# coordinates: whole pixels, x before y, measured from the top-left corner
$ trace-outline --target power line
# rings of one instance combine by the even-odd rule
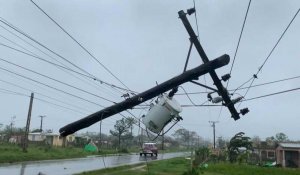
[[[30,97],[29,95],[24,94],[17,92],[2,88],[0,88],[0,91],[1,89],[2,93],[5,93],[15,95],[23,96]]]
[[[235,61],[236,57],[239,47],[240,43],[243,33],[247,18],[249,10],[251,4],[251,0],[249,0],[248,6],[246,12],[243,23],[239,37],[237,45],[235,52],[233,61],[231,66],[229,75],[231,76],[231,75]],[[223,106],[220,109],[218,116],[218,119],[216,120],[219,120],[221,115]],[[227,82],[226,88],[228,87],[230,80],[230,78]]]
[[[86,109],[79,106],[74,105],[60,100],[49,96],[47,95],[45,95],[36,91],[33,91],[22,86],[16,85],[18,84],[13,83],[0,79],[0,81],[10,85],[13,86],[17,87],[23,90],[25,90],[29,92],[33,92],[38,95],[45,97],[58,102],[71,106],[76,109],[80,109],[85,111],[88,112],[92,112],[87,110]],[[37,99],[37,97],[34,98]],[[86,114],[85,112],[84,114]]]
[[[181,105],[181,107],[219,107],[223,105],[211,105],[199,104],[201,105],[196,104],[194,105]],[[207,102],[206,100],[205,104]]]
[[[260,73],[262,69],[266,63],[267,61],[270,57],[274,51],[275,49],[278,45],[281,40],[285,34],[286,32],[289,28],[293,22],[294,20],[297,16],[300,10],[300,7],[295,14],[292,19],[287,26],[284,31],[279,38],[276,43],[271,50],[261,66],[259,68],[256,74],[253,75],[253,77],[254,77],[245,94],[244,93],[244,97],[246,96],[250,89],[250,88],[257,77],[258,73]],[[239,106],[241,104],[240,102]]]
[[[273,93],[260,96],[249,98],[241,101],[241,102],[246,101],[250,101],[256,99],[267,97],[275,95],[279,95],[280,94],[289,92],[293,91],[300,90],[300,87],[296,88],[286,90]]]
[[[43,102],[46,103],[57,106],[61,108],[63,108],[77,113],[86,114],[86,113],[81,112],[77,110],[73,109],[60,105],[56,104],[40,98],[34,97],[35,100],[38,100]],[[1,90],[7,93],[8,94],[16,95],[20,96],[29,97],[30,99],[30,95],[27,95],[22,93],[9,90],[2,88],[0,88],[0,90]]]
[[[73,109],[65,106],[60,105],[56,103],[51,102],[47,100],[40,98],[39,98],[35,96],[34,99],[38,101],[40,101],[44,103],[50,104],[54,106],[60,107],[61,108],[66,109],[73,112],[82,114],[86,115],[88,113],[77,110],[78,109],[80,108],[75,106],[76,107],[73,107],[77,109]],[[2,93],[8,94],[22,96],[31,98],[29,97],[31,96],[23,93],[22,93],[14,91],[8,90],[9,89],[0,88],[0,93],[2,90]],[[60,102],[65,104],[69,105],[71,105],[65,102],[61,102],[60,100]],[[108,121],[111,123],[114,122],[107,119],[105,120]],[[40,92],[39,95],[41,95]],[[36,93],[35,91],[34,93]]]
[[[33,38],[27,34],[22,31],[18,29],[14,26],[6,21],[6,20],[4,21],[2,17],[0,17],[0,21],[4,24],[21,34],[31,40],[47,50],[59,57],[70,64],[83,72],[88,73],[86,74],[92,75],[90,74],[86,71],[70,61],[64,57],[60,55],[44,45]]]
[[[62,65],[68,68],[69,70],[70,68],[63,63],[58,60],[45,52],[37,47],[28,42],[22,38],[4,27],[5,26],[0,25],[0,27],[1,27],[16,37],[17,37],[29,45],[33,47],[47,56],[52,59],[56,61]],[[33,57],[33,58],[37,58],[38,57],[37,54],[36,54],[29,50],[25,48],[19,44],[13,41],[2,35],[0,35],[0,37],[1,37],[19,47],[32,54],[33,55],[28,54],[26,55]],[[102,90],[102,87],[97,84],[96,85],[84,80],[80,78],[75,75],[74,75],[70,72],[67,71],[63,68],[58,66],[58,68],[65,72],[66,73],[90,85],[94,87],[95,88],[101,88]],[[88,77],[84,76],[85,78],[89,78],[93,80],[95,79],[92,77]],[[123,94],[122,92],[118,91],[118,87],[115,88],[117,89],[113,88],[115,90],[116,90],[122,94]],[[109,83],[104,82],[103,84],[107,85]],[[20,52],[19,50],[15,49],[13,50]],[[8,45],[1,45],[6,47]],[[8,47],[8,48],[13,49],[12,47]],[[22,52],[20,53],[27,54],[23,52]],[[41,61],[46,61],[45,59]],[[46,62],[50,64],[52,63]],[[112,85],[108,86],[111,87],[111,86]]]
[[[195,16],[194,14],[195,18],[196,25],[197,31],[197,35],[199,38],[199,29],[197,15],[196,5],[195,0],[193,0],[193,3],[195,11]],[[204,83],[205,87],[207,84],[206,79],[206,75],[203,75]],[[210,119],[211,117],[211,113],[210,108],[208,108],[209,112],[208,110],[209,116]],[[185,90],[185,93],[188,97],[190,100],[189,94],[188,96],[188,92],[187,94]],[[205,90],[207,94],[207,87]],[[191,41],[191,45],[192,47],[192,43]],[[192,102],[191,99],[190,101]],[[194,103],[193,105],[195,105]],[[209,102],[208,103],[209,105]]]
[[[10,73],[21,77],[34,82],[45,86],[49,88],[53,89],[60,92],[74,97],[80,99],[84,101],[86,101],[90,103],[104,108],[104,106],[99,104],[83,98],[81,97],[70,93],[57,88],[41,82],[25,76],[9,70],[4,68],[0,67],[0,69]]]
[[[290,80],[299,79],[300,77],[300,75],[296,76],[295,76],[282,79],[271,81],[263,83],[252,85],[250,88],[258,87],[272,84],[286,81]],[[191,95],[202,94],[207,94],[207,92],[189,92],[191,93],[187,93],[187,94]],[[249,87],[242,87],[244,88],[240,88],[228,90],[229,91],[234,91],[233,93],[235,93],[235,91],[239,90],[247,89]],[[186,95],[186,93],[177,93],[176,95]],[[249,79],[252,80],[252,79],[253,78]]]
[[[195,16],[194,14],[195,18],[196,25],[197,31],[197,35],[199,38],[199,29],[198,24],[197,13],[195,0],[193,0],[193,3],[195,11]]]
[[[234,92],[238,90],[244,89],[246,88],[241,88],[256,77],[253,77],[255,76],[252,77],[239,86],[234,90],[233,89]]]
[[[60,107],[61,108],[66,109],[73,112],[82,114],[86,114],[88,113],[84,113],[80,111],[73,109],[51,102],[40,98],[34,97],[35,100],[50,104],[54,106]],[[30,96],[25,94],[9,90],[1,88],[0,89],[0,93],[2,90],[2,93],[14,95],[29,97],[30,99]],[[106,121],[109,121],[107,118]],[[112,121],[109,122],[112,123]]]
[[[51,17],[40,7],[32,0],[30,1],[41,11],[53,22],[65,33],[75,42],[87,53],[100,65],[107,71],[115,78],[125,87],[129,90],[131,88],[129,88],[116,76],[103,64],[93,55],[80,43],[69,33],[59,24]]]
[[[0,60],[4,61],[8,63],[16,66],[26,70],[37,74],[48,78],[54,81],[57,81],[58,82],[74,88],[78,90],[82,91],[86,93],[89,93],[91,95],[93,94],[91,93],[86,91],[73,86],[52,78],[47,76],[34,71],[18,65],[8,61],[4,59],[1,59],[0,57]],[[0,67],[0,69],[7,71],[16,75],[20,76],[19,74],[15,73],[12,72],[7,70]],[[135,118],[137,119],[137,117],[133,114],[127,110],[127,112]],[[106,100],[110,102],[115,103],[115,102],[108,100]],[[100,98],[98,95],[94,94],[93,95],[96,96]],[[124,115],[120,113],[123,117],[125,117]],[[25,78],[25,76],[21,76],[21,77]],[[62,91],[60,90],[56,88],[56,90]],[[28,79],[32,81],[32,79]],[[51,87],[47,85],[45,86]],[[105,107],[103,106],[101,105],[101,107]],[[95,104],[94,102],[91,103]],[[45,85],[45,84],[43,84],[41,85]],[[70,95],[69,92],[68,95]],[[77,98],[79,97],[77,96],[76,96]],[[27,76],[26,78],[28,78]]]
[[[295,77],[291,77],[277,80],[264,83],[254,85],[253,84],[250,88],[262,86],[271,84],[285,81],[296,79],[300,78],[300,76],[293,76]],[[245,88],[240,88],[239,90],[245,89],[248,87],[243,87]]]
[[[80,91],[99,98],[105,100],[109,102],[116,103],[116,102],[110,100],[95,94],[82,89],[66,83],[59,80],[55,79],[43,74],[37,72],[32,70],[19,65],[11,62],[4,59],[0,58],[0,60],[10,64],[26,70],[39,75],[47,78],[57,82],[73,88]],[[137,117],[132,114],[132,113],[127,110],[126,110],[129,114],[136,118]]]
[[[4,18],[0,17],[0,22],[1,22],[17,32],[34,42],[36,43],[50,52],[67,62],[81,71],[87,74],[95,80],[99,81],[101,83],[102,81],[98,78],[91,74],[85,70],[81,68],[64,57],[57,53],[52,50],[38,41],[27,34],[16,27],[5,20]],[[123,88],[123,90],[135,93],[136,92],[126,89]],[[110,86],[113,87],[117,87],[114,85]]]
[[[261,70],[267,61],[270,57],[273,52],[283,37],[288,29],[289,29],[290,25],[291,25],[298,14],[300,10],[300,8],[299,8],[295,15],[294,15],[292,19],[282,34],[274,46],[271,51],[266,58],[263,63],[262,66],[261,65],[257,73],[255,74],[258,74]]]
[[[240,33],[238,41],[235,52],[233,61],[230,69],[230,73],[229,73],[231,76],[232,71],[235,61],[236,57],[239,47],[240,43],[243,33],[244,29],[248,14],[251,3],[251,0],[249,0],[248,6],[246,12],[243,23]],[[227,82],[227,87],[229,83],[229,79]]]
[[[196,105],[189,96],[186,91],[182,86],[178,86],[181,87],[185,94],[189,100],[193,105]]]
[[[40,73],[24,67],[17,64],[11,62],[7,60],[0,58],[0,60],[12,65],[13,65],[20,68],[36,74],[49,79],[62,84],[80,91],[88,94],[99,98],[105,100],[109,102],[115,103],[115,102],[108,99],[100,96],[96,94],[92,93],[82,89],[66,83],[56,79]]]
[[[69,110],[73,112],[79,113],[82,114],[88,114],[74,109],[72,109],[68,107],[67,107],[54,103],[51,102],[40,98],[35,97],[35,101],[36,100],[46,103],[56,106],[62,108]]]
[[[7,45],[2,43],[0,43],[0,45],[16,51],[32,57],[40,60],[57,67],[67,70],[82,76],[98,81],[102,84],[104,84],[112,88],[116,88],[121,90],[125,90],[126,92],[126,89],[117,86],[106,82],[94,77],[93,76],[84,74],[80,72],[74,70],[68,67],[65,67],[58,64],[52,62],[40,57],[23,51]],[[137,93],[138,92],[132,91],[130,92],[135,93]]]

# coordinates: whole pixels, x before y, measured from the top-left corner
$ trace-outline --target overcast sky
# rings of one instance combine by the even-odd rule
[[[71,1],[51,0],[34,0],[38,5],[77,40],[118,78],[132,90],[142,92],[181,73],[183,69],[189,45],[189,37],[182,23],[178,17],[177,11],[189,9],[194,5],[192,0],[145,1],[137,0],[128,1],[98,0],[75,0]],[[32,110],[31,129],[39,128],[40,122],[39,115],[45,115],[43,129],[52,129],[58,134],[58,129],[69,123],[102,109],[99,105],[110,106],[112,103],[61,84],[7,63],[0,59],[0,67],[54,87],[85,99],[86,101],[79,99],[24,78],[18,76],[1,69],[0,84],[0,104],[1,112],[0,123],[8,126],[14,116],[15,127],[21,127],[25,126],[28,111],[30,92],[36,92]],[[291,140],[300,140],[300,112],[299,108],[300,90],[284,94],[243,102],[238,109],[248,107],[250,112],[237,121],[232,120],[227,109],[223,108],[220,115],[220,107],[186,107],[181,114],[183,120],[171,130],[170,134],[182,127],[195,131],[204,138],[212,138],[212,129],[208,121],[220,121],[216,126],[216,135],[229,138],[241,130],[251,137],[257,135],[263,138],[274,135],[279,132],[284,132]],[[300,0],[253,0],[250,7],[242,38],[233,69],[228,89],[235,89],[256,73],[293,17],[300,7]],[[121,87],[125,87],[111,75],[34,5],[31,1],[9,0],[11,1],[0,0],[0,17],[12,24],[47,47],[88,72],[102,80]],[[230,55],[231,60],[230,64],[217,70],[218,76],[229,73],[249,0],[196,0],[196,6],[200,41],[209,58],[213,59],[224,54]],[[50,64],[0,45],[0,58],[11,62],[64,82],[118,103],[123,100],[121,91],[59,68]],[[253,85],[300,75],[299,65],[300,47],[300,18],[298,15],[268,60]],[[61,63],[79,72],[79,70],[52,53],[21,35],[0,22],[0,43],[2,43],[61,65]],[[300,83],[299,78],[288,81],[252,88],[248,92],[246,99],[271,93],[299,87]],[[103,121],[104,132],[108,133],[115,123],[122,116],[116,115]],[[193,68],[202,64],[201,59],[193,47],[188,69]],[[207,92],[204,88],[189,83],[182,85],[187,92]],[[206,94],[195,94],[189,96],[197,105],[207,101]],[[176,95],[175,98],[183,105],[192,105],[186,95]],[[209,75],[199,78],[199,82],[214,86]],[[79,132],[99,131],[99,123]],[[132,111],[138,118],[147,111],[138,109]],[[188,17],[196,32],[195,15]],[[243,95],[246,91],[240,90],[239,94]],[[22,89],[7,82],[23,87]],[[100,105],[93,104],[87,101],[91,101]],[[178,93],[184,93],[180,88]],[[7,90],[19,93],[13,94]],[[125,111],[123,115],[130,116]],[[8,39],[19,45],[13,44]]]

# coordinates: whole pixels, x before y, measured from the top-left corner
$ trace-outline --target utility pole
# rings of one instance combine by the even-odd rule
[[[98,152],[103,150],[101,150],[102,144],[102,120],[100,120],[100,126],[99,130],[100,128],[99,135],[99,143],[98,148],[99,146]]]
[[[69,124],[63,127],[59,130],[61,136],[66,136],[75,132],[79,130],[90,126],[103,119],[104,119],[128,109],[130,109],[137,105],[138,105],[146,101],[178,86],[184,83],[197,79],[201,76],[211,71],[226,65],[228,64],[230,59],[228,55],[225,54],[211,61],[208,61],[201,65],[197,67],[190,70],[184,72],[179,75],[174,77],[171,79],[159,84],[152,88],[136,95],[123,101],[103,109],[88,116],[79,120]]]
[[[10,138],[12,136],[13,130],[14,121],[16,117],[15,114],[12,118],[11,116],[10,129]]]
[[[47,116],[44,115],[39,115],[41,116],[37,116],[41,118],[40,127],[40,132],[44,131],[43,130],[42,128],[43,124],[43,118]]]
[[[198,39],[198,37],[195,33],[192,27],[187,18],[187,14],[190,15],[194,13],[195,13],[195,8],[191,8],[193,9],[188,9],[186,14],[183,10],[182,10],[178,12],[179,18],[180,18],[190,37],[191,42],[195,47],[204,64],[210,61]],[[222,80],[227,81],[223,79],[223,76],[221,80],[220,79],[213,68],[210,72],[209,70],[209,73],[214,83],[214,84],[217,88],[217,93],[221,96],[223,101],[224,101],[224,106],[226,106],[230,112],[232,116],[231,116],[234,120],[238,120],[240,117],[234,105],[234,102],[230,99],[229,94],[227,90],[223,85],[221,81]],[[241,110],[241,114],[244,115],[250,111],[246,108]],[[195,81],[190,81],[193,83],[202,86],[205,86]],[[204,87],[208,88],[207,86]],[[230,79],[230,74],[229,77]]]
[[[138,124],[139,128],[139,132],[140,130],[139,135],[139,143],[142,144],[143,142],[143,128],[140,127],[140,121],[141,123],[140,119],[141,120],[139,117],[139,126]]]
[[[209,121],[209,123],[213,124],[211,125],[213,128],[213,139],[214,147],[213,147],[215,150],[215,124],[219,122],[220,121]]]
[[[164,150],[164,129],[162,129],[162,134],[163,132],[162,137],[162,150]]]
[[[27,152],[28,142],[28,136],[30,125],[31,115],[32,111],[32,107],[34,95],[34,93],[31,93],[31,95],[29,107],[27,119],[25,131],[24,137],[23,148],[23,152]]]

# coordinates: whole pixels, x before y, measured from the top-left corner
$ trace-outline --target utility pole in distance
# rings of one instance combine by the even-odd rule
[[[215,124],[219,122],[220,121],[209,121],[209,123],[213,124],[211,125],[213,128],[213,139],[214,147],[213,147],[215,150]]]
[[[13,130],[13,126],[15,121],[14,121],[16,117],[15,114],[12,118],[11,116],[10,129],[10,138],[12,136]]]
[[[30,124],[31,117],[32,107],[34,95],[34,93],[31,93],[30,103],[29,106],[28,115],[27,119],[25,132],[24,137],[23,148],[23,152],[27,152],[28,140],[28,136]]]
[[[44,115],[39,115],[41,116],[37,116],[41,118],[40,127],[40,132],[44,131],[42,130],[43,122],[43,118],[47,116]]]

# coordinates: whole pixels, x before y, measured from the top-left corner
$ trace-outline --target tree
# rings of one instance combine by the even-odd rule
[[[219,146],[217,147],[221,149],[226,148],[226,142],[222,137],[218,137],[217,140],[217,144]]]
[[[179,129],[175,131],[174,134],[171,135],[174,136],[176,140],[181,141],[179,142],[187,143],[189,138],[189,131],[185,129]]]
[[[38,132],[42,132],[42,130],[40,129],[34,129],[30,132],[34,133]]]
[[[270,145],[275,145],[275,143],[281,142],[285,142],[289,140],[288,138],[289,137],[284,134],[285,133],[279,132],[281,133],[277,133],[275,136],[274,138],[274,136],[268,137],[266,139],[267,144]]]
[[[249,150],[252,150],[252,142],[249,140],[252,138],[244,136],[245,133],[241,132],[240,132],[231,138],[231,139],[228,146],[229,161],[232,162],[236,162],[240,156],[240,158],[245,158],[245,153],[247,154]],[[241,149],[246,149],[245,152]]]
[[[254,136],[251,140],[253,144],[254,147],[259,147],[261,142],[261,140],[259,136]]]
[[[275,144],[276,140],[274,136],[270,136],[272,137],[267,137],[266,139],[267,145],[271,146]]]
[[[199,140],[200,138],[197,133],[193,131],[189,131],[185,129],[178,129],[178,131],[177,129],[173,135],[172,133],[173,138],[174,136],[176,140],[184,145],[188,147],[192,146],[199,145]]]
[[[277,133],[275,136],[276,141],[279,142],[283,142],[288,141],[288,138],[284,133],[280,132],[282,133]]]
[[[129,117],[125,119],[126,122],[130,128],[130,132],[133,137],[132,129],[133,131],[133,125],[137,123],[137,122],[134,118],[130,117]]]
[[[124,134],[125,135],[129,134],[129,129],[130,127],[124,118],[120,119],[122,120],[117,120],[115,125],[114,126],[114,130],[110,130],[110,132],[113,136],[117,136],[118,138],[118,148],[120,149],[121,142],[121,138]]]

